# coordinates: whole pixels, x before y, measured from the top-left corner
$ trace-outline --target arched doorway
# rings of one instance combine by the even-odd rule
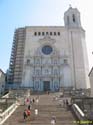
[[[49,91],[50,89],[50,81],[43,81],[43,90],[45,91]]]

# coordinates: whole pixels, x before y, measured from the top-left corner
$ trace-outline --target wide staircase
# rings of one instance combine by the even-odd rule
[[[56,99],[56,100],[53,99],[54,95],[55,94],[48,94],[50,95],[45,94],[43,95],[39,95],[39,103],[34,103],[31,108],[31,116],[29,116],[25,121],[23,118],[23,114],[24,110],[28,107],[26,105],[22,106],[19,106],[15,112],[11,115],[3,125],[52,125],[51,122],[52,117],[55,116],[56,122],[56,124],[54,125],[75,125],[77,124],[73,122],[75,122],[75,118],[69,109],[68,109],[62,105],[59,104],[60,101]],[[38,115],[35,115],[35,109],[38,109]],[[36,95],[30,97],[35,98],[38,96]]]

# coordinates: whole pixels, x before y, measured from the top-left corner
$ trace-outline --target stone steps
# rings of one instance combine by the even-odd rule
[[[53,95],[42,95],[41,97],[40,95],[40,100],[38,105],[34,104],[32,107],[31,112],[31,117],[27,118],[25,122],[23,119],[23,112],[26,107],[27,106],[22,106],[18,107],[18,108],[12,115],[3,125],[51,125],[51,122],[50,124],[52,116],[56,116],[56,125],[77,125],[73,123],[75,120],[75,119],[72,114],[71,111],[69,111],[65,108],[59,106],[57,101],[52,102],[54,101],[52,101]],[[35,116],[34,112],[34,108],[35,109],[37,108],[39,112],[38,116]]]

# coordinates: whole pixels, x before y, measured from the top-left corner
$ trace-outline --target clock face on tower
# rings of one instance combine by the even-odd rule
[[[51,54],[53,50],[51,46],[47,45],[45,45],[44,47],[43,45],[42,52],[46,55],[47,55]]]

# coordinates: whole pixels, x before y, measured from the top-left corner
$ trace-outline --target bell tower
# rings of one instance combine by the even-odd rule
[[[77,8],[73,8],[70,6],[68,10],[64,13],[64,19],[65,27],[72,28],[77,28],[81,27],[80,14],[80,13]]]
[[[73,84],[75,88],[75,89],[86,88],[90,88],[89,78],[88,76],[89,70],[88,63],[87,52],[86,47],[85,34],[85,30],[82,28],[81,23],[80,17],[80,13],[77,8],[73,8],[70,6],[66,12],[64,14],[64,19],[65,27],[67,31],[68,35],[69,48],[68,49],[70,53],[71,57],[71,61],[72,73]]]

